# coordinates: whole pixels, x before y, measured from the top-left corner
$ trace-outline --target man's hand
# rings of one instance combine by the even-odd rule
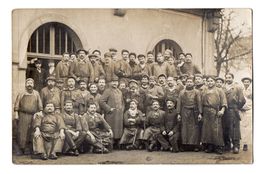
[[[198,121],[201,121],[202,119],[202,115],[200,113],[198,116]]]
[[[164,132],[163,130],[162,135],[166,135],[167,134],[165,130]]]
[[[109,131],[109,134],[112,138],[113,136],[113,132],[111,128]]]
[[[58,114],[60,113],[60,109],[55,109],[55,113]]]
[[[60,132],[59,136],[62,140],[65,139],[64,129],[61,129]]]
[[[181,121],[181,116],[182,115],[178,114],[177,119],[179,121]]]
[[[15,120],[19,120],[19,116],[17,110],[15,113],[15,117],[14,118]]]
[[[41,132],[39,128],[40,127],[36,127],[36,129],[34,133],[34,137],[37,138],[41,136]]]
[[[89,131],[86,133],[90,136],[91,142],[95,143],[96,141],[96,140],[93,134]]]
[[[79,131],[77,131],[73,133],[73,139],[77,139],[79,135]]]
[[[218,117],[222,117],[224,114],[224,109],[220,109],[222,110],[218,111],[217,115]]]
[[[173,131],[170,131],[168,134],[168,136],[172,136],[174,134]]]

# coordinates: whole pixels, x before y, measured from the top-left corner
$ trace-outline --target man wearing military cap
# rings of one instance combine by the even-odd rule
[[[107,122],[111,127],[113,132],[114,138],[114,148],[119,148],[119,141],[122,135],[123,131],[123,122],[124,102],[122,93],[118,88],[118,82],[119,78],[117,76],[113,76],[115,77],[112,77],[111,86],[105,90],[100,99],[100,105],[101,109],[103,109],[105,113],[105,117],[104,117]]]
[[[53,76],[49,76],[46,80],[47,84],[47,86],[42,89],[40,93],[40,94],[42,101],[44,107],[45,107],[47,103],[51,101],[54,105],[55,109],[55,112],[60,112],[61,104],[60,97],[61,93],[60,89],[55,86],[56,80],[57,79]]]
[[[25,91],[21,92],[18,94],[14,105],[15,123],[17,123],[17,141],[19,148],[17,152],[16,151],[17,155],[28,154],[26,155],[30,154],[31,144],[31,133],[33,115],[37,112],[42,112],[43,108],[42,102],[39,94],[38,91],[37,91],[33,89],[34,85],[34,80],[31,78],[27,78],[25,84]]]
[[[101,64],[99,63],[98,63],[97,59],[97,55],[93,54],[91,54],[88,56],[93,68],[93,76],[94,82],[98,83],[97,82],[100,76],[104,76],[105,74],[105,72]]]

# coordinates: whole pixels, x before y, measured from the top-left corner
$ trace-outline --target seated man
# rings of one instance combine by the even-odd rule
[[[66,113],[62,114],[65,124],[66,128],[65,129],[65,140],[63,150],[64,153],[69,155],[78,156],[79,154],[78,149],[85,139],[86,135],[86,133],[82,132],[82,129],[80,121],[79,115],[74,112],[73,107],[73,101],[71,100],[67,100],[66,99],[64,108]]]
[[[128,150],[135,149],[139,149],[139,147],[141,148],[140,144],[143,137],[143,131],[142,126],[143,118],[142,120],[143,115],[141,111],[137,109],[138,102],[134,99],[133,98],[130,102],[130,108],[125,112],[124,117],[124,131],[119,143],[121,145],[127,145],[124,147]]]
[[[54,112],[55,108],[53,103],[46,103],[44,115],[38,114],[36,112],[33,122],[33,130],[35,130],[33,137],[33,150],[34,154],[41,155],[42,160],[52,159],[56,160],[57,158],[56,152],[57,153],[62,151],[63,144],[65,136],[64,132],[65,126],[63,119],[59,115]]]
[[[82,116],[81,117],[81,122],[83,130],[87,133],[86,140],[89,143],[94,147],[94,152],[97,153],[108,153],[110,148],[112,148],[112,143],[113,133],[111,128],[105,120],[100,114],[96,112],[96,104],[94,103],[89,103],[87,113]]]
[[[170,145],[169,144],[161,135],[161,133],[165,130],[164,125],[164,120],[165,112],[159,109],[160,108],[159,101],[155,100],[153,100],[152,105],[152,109],[147,115],[147,119],[146,121],[147,127],[145,130],[143,139],[145,140],[146,147],[148,151],[153,151],[154,147],[157,145],[158,141],[162,148],[160,149],[164,150],[168,150],[170,149]]]

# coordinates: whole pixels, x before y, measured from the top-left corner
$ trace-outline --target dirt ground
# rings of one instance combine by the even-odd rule
[[[67,156],[62,156],[55,160],[49,160],[45,161],[38,159],[33,159],[29,156],[19,156],[13,155],[13,163],[16,164],[250,164],[253,162],[253,158],[252,147],[247,151],[243,151],[241,150],[239,154],[227,153],[222,154],[224,155],[219,155],[212,153],[210,154],[202,152],[183,152],[175,153],[156,151],[158,152],[148,152],[143,150],[141,151],[137,150],[129,151],[120,150],[122,151],[114,151],[108,154],[81,154],[77,157]]]

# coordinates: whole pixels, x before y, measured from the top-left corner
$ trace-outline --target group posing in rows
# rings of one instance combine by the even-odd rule
[[[14,105],[15,121],[15,144],[17,141],[16,155],[30,154],[34,157],[39,157],[44,160],[49,159],[57,159],[57,155],[61,154],[77,156],[81,153],[91,152],[98,153],[108,153],[115,149],[122,149],[131,150],[135,149],[152,151],[157,150],[176,152],[183,151],[204,151],[208,153],[215,152],[220,155],[225,151],[233,150],[235,154],[239,153],[241,136],[240,129],[241,111],[249,111],[245,107],[246,102],[252,99],[252,94],[245,95],[241,86],[234,82],[234,75],[230,73],[226,74],[225,79],[213,76],[204,76],[196,65],[192,61],[192,54],[180,53],[176,59],[171,50],[167,50],[163,53],[157,53],[156,60],[152,52],[148,52],[147,55],[131,53],[127,50],[121,50],[121,59],[117,54],[117,49],[109,49],[102,59],[100,50],[95,50],[91,53],[81,48],[74,54],[64,53],[62,59],[56,66],[53,60],[48,61],[48,70],[43,69],[41,60],[37,59],[34,63],[35,67],[27,69],[25,87],[25,91],[19,93]],[[245,77],[243,81],[247,90],[252,82],[251,78]]]

